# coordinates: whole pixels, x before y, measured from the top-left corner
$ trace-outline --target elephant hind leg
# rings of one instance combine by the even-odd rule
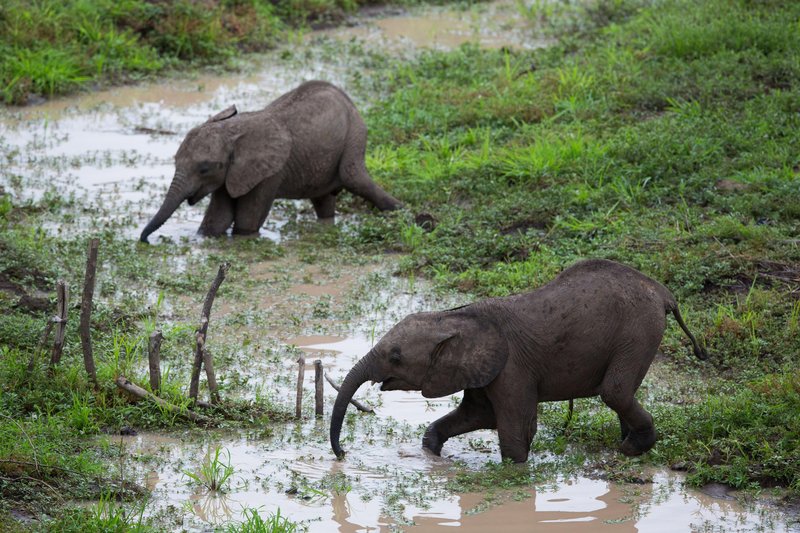
[[[652,416],[642,406],[636,399],[635,395],[656,353],[661,340],[661,335],[648,335],[645,330],[641,334],[632,336],[619,346],[613,356],[599,389],[603,402],[616,412],[619,418],[622,437],[621,451],[628,456],[640,455],[651,449],[657,440]]]
[[[482,389],[466,389],[464,393],[464,397],[461,403],[456,409],[430,424],[423,438],[423,446],[439,456],[444,443],[451,437],[480,429],[493,429],[497,426],[494,412],[491,404]]]
[[[625,455],[632,456],[639,455],[646,452],[652,448],[656,441],[656,434],[652,417],[634,397],[641,380],[627,372],[615,372],[613,363],[608,371],[601,387],[601,398],[608,406],[616,412],[619,418],[622,438],[621,450]]]
[[[621,447],[622,453],[628,456],[637,456],[649,451],[654,445],[657,439],[652,417],[635,398],[631,397],[629,402],[621,402],[609,401],[602,397],[606,404],[618,413],[623,436]]]
[[[366,129],[364,130],[363,138],[349,144],[342,156],[339,166],[339,176],[344,188],[356,195],[366,199],[382,211],[393,210],[402,207],[402,203],[385,191],[375,183],[369,174],[365,164]]]

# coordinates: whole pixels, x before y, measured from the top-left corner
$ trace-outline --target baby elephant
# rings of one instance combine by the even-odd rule
[[[236,107],[230,107],[190,131],[180,146],[175,157],[176,171],[162,206],[142,231],[140,239],[142,243],[167,220],[185,199],[191,206],[211,193],[211,199],[199,230],[200,235],[214,236],[223,235],[232,224],[234,234],[254,234],[263,225],[275,198],[310,198],[319,219],[334,217],[335,196],[343,188],[370,201],[381,210],[393,210],[402,205],[372,181],[365,166],[367,129],[351,100],[341,89],[323,81],[310,81],[285,94],[260,111],[237,114]]]
[[[367,355],[358,361],[344,380],[333,409],[330,431],[331,446],[338,457],[344,455],[338,439],[347,405],[360,385],[369,380],[382,383],[381,390],[420,390],[426,398],[443,397],[464,389],[463,401],[457,408],[428,426],[422,445],[438,456],[448,438],[479,429],[497,429],[502,457],[517,462],[526,461],[537,426],[537,402],[555,401],[599,395],[618,415],[622,432],[622,453],[635,456],[651,449],[656,440],[652,416],[633,397],[655,356],[666,328],[666,314],[671,312],[692,343],[696,357],[704,360],[707,356],[683,322],[675,300],[667,288],[634,269],[612,261],[594,259],[577,262],[547,284],[531,292],[503,298],[495,298],[441,312],[411,314],[392,328]]]

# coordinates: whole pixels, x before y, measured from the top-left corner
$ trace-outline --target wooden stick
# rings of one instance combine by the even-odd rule
[[[83,292],[81,306],[79,330],[84,359],[84,365],[91,384],[97,389],[97,382],[96,369],[93,357],[90,332],[93,294],[94,294],[97,260],[99,243],[99,239],[93,237],[89,242]]]
[[[160,392],[161,379],[160,368],[160,348],[163,337],[161,330],[157,330],[150,334],[148,348],[149,374],[149,378],[151,389],[154,393],[159,394]]]
[[[68,295],[68,288],[66,284],[63,280],[58,280],[57,285],[57,297],[58,301],[57,308],[57,314],[53,321],[56,322],[55,337],[50,364],[51,368],[59,364],[62,353],[65,339],[68,305],[67,307]]]
[[[152,401],[170,412],[178,414],[187,418],[195,422],[209,426],[216,423],[211,419],[188,409],[183,408],[167,402],[133,383],[123,376],[119,376],[115,381],[116,385],[121,389],[138,398]]]
[[[201,323],[196,333],[196,348],[190,383],[189,396],[193,401],[197,400],[200,373],[203,360],[203,354],[212,304],[219,288],[231,264],[223,263],[219,268],[218,272],[207,294],[204,304],[201,317]]]
[[[46,343],[54,324],[60,319],[57,317],[52,317],[47,320],[47,322],[41,338],[35,350],[31,354],[27,369],[27,372],[30,377],[36,365],[36,361]]]
[[[218,391],[218,387],[215,375],[212,357],[211,353],[205,348],[203,350],[203,363],[206,373],[212,406],[220,403]]]
[[[318,359],[314,361],[315,375],[315,417],[320,418],[323,416],[323,388],[324,384],[323,379],[323,369],[321,360]]]
[[[374,413],[374,410],[370,407],[366,406],[357,400],[352,398],[349,402],[353,405],[360,411],[368,413]],[[326,372],[324,376],[330,385],[339,393],[340,388],[332,379]]]
[[[302,417],[302,406],[303,384],[305,368],[305,359],[301,356],[298,360],[299,367],[298,372],[297,388],[296,399],[296,403],[295,418],[299,421]]]

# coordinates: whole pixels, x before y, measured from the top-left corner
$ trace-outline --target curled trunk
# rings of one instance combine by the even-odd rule
[[[163,203],[158,211],[145,227],[142,232],[140,238],[140,242],[148,242],[148,237],[163,225],[179,206],[189,195],[189,191],[187,190],[186,181],[182,175],[176,174],[168,191]]]
[[[338,458],[342,458],[345,454],[339,443],[340,434],[346,410],[350,401],[359,387],[365,382],[370,379],[370,361],[373,356],[371,351],[355,365],[348,374],[342,384],[333,408],[330,429],[330,440],[333,451]]]

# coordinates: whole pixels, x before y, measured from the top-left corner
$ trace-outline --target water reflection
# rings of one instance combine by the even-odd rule
[[[406,443],[398,448],[352,444],[353,450],[344,462],[332,458],[325,439],[326,425],[311,421],[267,441],[249,440],[215,432],[198,441],[197,437],[166,438],[162,435],[145,433],[122,439],[127,450],[133,457],[150,457],[154,464],[145,466],[142,475],[156,491],[158,506],[190,507],[197,524],[218,524],[242,519],[244,508],[258,509],[262,516],[279,511],[294,521],[302,521],[310,532],[388,531],[399,526],[410,531],[433,531],[445,527],[458,527],[461,532],[485,532],[503,525],[503,532],[541,531],[545,532],[594,531],[601,526],[604,531],[672,532],[702,529],[790,531],[789,525],[774,519],[769,523],[766,513],[746,511],[735,500],[718,500],[682,487],[682,478],[671,472],[655,472],[652,484],[620,486],[610,482],[578,476],[559,479],[553,484],[517,493],[498,492],[494,504],[486,505],[485,494],[451,494],[442,488],[453,461],[430,456],[421,450],[418,443]],[[191,490],[177,465],[190,465],[212,441],[230,450],[236,478],[226,495],[200,490]],[[465,448],[461,453],[473,455],[478,464],[486,457]],[[292,441],[305,443],[295,450]],[[343,480],[337,485],[330,482],[333,478]]]

